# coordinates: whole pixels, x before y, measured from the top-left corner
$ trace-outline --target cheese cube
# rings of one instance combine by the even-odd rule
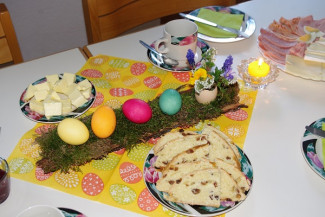
[[[89,88],[90,89],[82,90],[81,92],[83,96],[87,99],[89,99],[91,96],[91,89]]]
[[[72,108],[71,100],[69,99],[63,99],[65,100],[61,100],[62,106],[62,114],[64,115],[71,112],[72,110],[73,112],[73,106]]]
[[[53,87],[53,91],[54,89],[56,92],[65,94],[69,89],[69,86],[66,81],[61,79],[62,80],[57,81]]]
[[[37,89],[35,90],[50,90],[50,86],[48,82],[42,82],[44,83],[40,83],[33,86]]]
[[[62,103],[58,101],[52,100],[48,100],[44,101],[44,109],[45,115],[48,119],[53,116],[57,115],[61,115],[62,113]]]
[[[46,78],[48,83],[53,87],[58,80],[59,80],[59,76],[56,74],[52,74],[54,75],[47,75]]]
[[[84,90],[88,89],[92,87],[91,83],[86,79],[82,81],[77,84],[78,85],[78,89],[80,90]]]
[[[53,90],[49,93],[50,99],[58,101],[61,101],[61,99],[57,92],[56,92]]]
[[[76,106],[74,107],[79,107],[83,105],[83,104],[87,102],[87,100],[81,93],[77,88],[74,88],[72,92],[68,95],[71,101],[72,105]]]
[[[29,106],[31,110],[36,112],[42,115],[44,115],[44,107],[42,102],[36,101],[36,100],[34,97],[31,101],[30,99]]]
[[[36,91],[34,95],[36,100],[37,101],[41,101],[48,97],[49,91],[47,90],[39,90],[37,91]]]
[[[29,85],[26,91],[24,96],[24,100],[27,101],[33,97],[35,93],[36,89],[32,84],[29,84]]]
[[[67,84],[70,85],[74,83],[75,83],[75,82],[76,77],[75,74],[69,73],[64,73],[63,76],[62,80],[66,81]]]

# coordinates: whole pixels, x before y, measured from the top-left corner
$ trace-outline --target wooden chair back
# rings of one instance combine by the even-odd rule
[[[10,15],[5,4],[1,3],[0,4],[0,64],[3,65],[8,65],[14,63],[14,64],[18,63],[23,62],[23,60],[21,52],[14,28],[12,22]]]
[[[236,0],[83,0],[83,7],[87,33],[88,40],[89,44],[98,42],[119,36],[126,31],[145,23],[181,12],[192,11],[192,10],[206,6],[230,6],[236,4]]]

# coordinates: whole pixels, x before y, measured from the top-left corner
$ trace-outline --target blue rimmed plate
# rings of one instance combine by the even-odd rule
[[[53,116],[49,119],[44,116],[46,115],[42,115],[36,112],[31,110],[29,106],[29,103],[23,100],[25,94],[27,90],[27,88],[25,89],[20,98],[19,102],[20,108],[23,114],[29,119],[36,122],[45,123],[57,123],[68,117],[73,118],[77,117],[81,115],[87,111],[92,105],[95,101],[96,95],[96,90],[94,85],[90,82],[92,86],[91,89],[91,96],[86,103],[79,107],[70,113],[66,115]],[[46,81],[46,77],[44,77],[32,83],[32,85],[35,85]],[[78,83],[82,81],[87,78],[77,75],[76,76],[76,81],[74,82]],[[63,74],[59,74],[59,78],[62,79]]]
[[[323,164],[324,158],[323,160],[322,151],[322,140],[325,139],[315,135],[306,130],[305,130],[301,143],[301,149],[305,160],[312,170],[322,178],[325,179],[325,172]],[[315,128],[322,129],[322,124],[325,123],[325,118],[322,118],[318,120],[309,125]]]
[[[155,170],[153,165],[156,159],[152,149],[149,153],[145,161],[144,166],[144,175],[143,175],[146,187],[154,198],[163,206],[173,211],[182,215],[189,216],[204,216],[204,217],[220,215],[228,212],[234,209],[240,205],[243,201],[238,202],[234,203],[225,203],[221,202],[222,205],[219,207],[212,207],[195,205],[191,205],[179,203],[172,202],[165,200],[163,194],[165,193],[160,191],[156,188],[156,182],[158,181],[158,177],[162,174]],[[241,156],[241,161],[240,159],[241,167],[242,171],[251,182],[251,187],[249,191],[245,192],[246,196],[247,197],[252,188],[253,180],[253,169],[249,159],[243,151],[237,146],[238,149]],[[147,172],[150,175],[146,175]]]

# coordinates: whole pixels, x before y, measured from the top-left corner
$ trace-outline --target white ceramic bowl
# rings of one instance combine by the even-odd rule
[[[58,208],[46,205],[37,205],[28,208],[22,211],[22,212],[17,215],[17,217],[65,217],[64,215]]]

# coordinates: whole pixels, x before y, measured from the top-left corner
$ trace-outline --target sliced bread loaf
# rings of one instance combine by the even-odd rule
[[[175,202],[188,204],[193,205],[198,205],[218,207],[220,206],[220,190],[221,184],[220,182],[221,178],[219,169],[215,168],[211,169],[206,169],[192,172],[187,174],[181,179],[179,183],[172,186],[168,192],[168,195],[164,195],[165,199]]]
[[[164,145],[163,146],[157,154],[157,158],[155,164],[154,163],[155,168],[159,170],[163,170],[167,165],[173,158],[173,157],[182,152],[200,145],[207,144],[208,144],[208,141],[205,135],[201,135],[198,134],[194,135],[187,135],[182,138],[175,139],[168,142]]]

